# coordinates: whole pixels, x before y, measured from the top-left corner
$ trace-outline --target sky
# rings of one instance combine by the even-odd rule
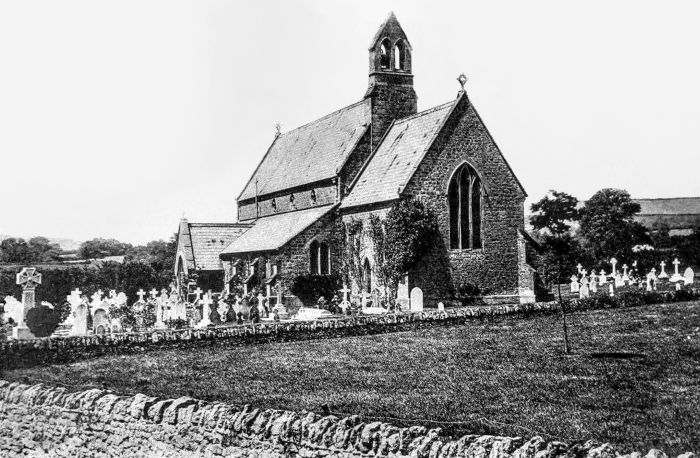
[[[466,91],[533,202],[553,188],[586,199],[603,187],[623,188],[638,198],[700,196],[700,2],[692,0],[471,1],[344,0],[340,1],[102,0],[0,0],[0,234],[28,237],[38,235],[86,240],[100,236],[137,244],[171,237],[184,214],[190,222],[235,222],[236,198],[274,138],[276,122],[285,132],[361,99],[367,86],[369,41],[390,11],[394,11],[412,45],[414,82],[420,111],[455,98],[460,87],[455,78],[463,71],[468,77]]]

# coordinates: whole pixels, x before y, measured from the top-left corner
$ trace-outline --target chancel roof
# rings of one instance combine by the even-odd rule
[[[233,223],[229,224],[223,223],[189,223],[189,230],[192,249],[193,265],[187,266],[200,270],[222,270],[222,264],[219,255],[230,243],[247,231],[251,227],[249,224]]]
[[[240,254],[273,251],[282,247],[288,242],[335,208],[336,204],[268,216],[257,219],[249,230],[236,239],[220,252],[222,257]]]
[[[376,151],[370,158],[365,168],[361,172],[347,197],[342,201],[341,208],[345,208],[388,201],[398,198],[400,193],[406,185],[420,163],[454,107],[459,99],[449,102],[396,121],[383,139]]]
[[[253,199],[256,195],[263,195],[335,177],[367,129],[371,121],[370,100],[366,99],[310,123],[280,135],[275,139],[240,195],[238,200]]]

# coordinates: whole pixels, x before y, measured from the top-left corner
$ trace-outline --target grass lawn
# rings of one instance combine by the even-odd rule
[[[242,348],[227,347],[153,351],[139,355],[103,357],[69,365],[59,365],[11,371],[1,375],[5,380],[34,381],[65,385],[76,390],[106,384],[110,389],[125,394],[141,392],[162,397],[188,396],[237,404],[249,403],[264,408],[323,411],[325,404],[331,412],[359,414],[369,421],[379,417],[396,424],[421,423],[443,427],[447,434],[489,433],[529,437],[536,434],[569,442],[593,438],[614,443],[627,451],[658,447],[670,454],[700,450],[700,302],[579,313],[569,316],[570,334],[574,355],[564,356],[560,316],[504,317],[462,325],[391,334],[315,341],[267,344]]]

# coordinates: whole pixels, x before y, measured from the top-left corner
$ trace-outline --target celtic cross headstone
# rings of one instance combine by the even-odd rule
[[[36,268],[30,267],[22,270],[16,277],[16,283],[23,288],[22,301],[22,311],[19,323],[13,329],[12,335],[14,339],[24,340],[36,338],[26,325],[25,321],[27,312],[35,306],[35,290],[37,286],[41,284],[42,279],[42,275],[36,272]]]

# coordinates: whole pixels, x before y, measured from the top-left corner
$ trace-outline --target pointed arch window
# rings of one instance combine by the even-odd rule
[[[471,166],[464,163],[454,174],[450,182],[448,190],[448,200],[450,220],[450,249],[482,249],[482,185],[479,176]]]
[[[394,47],[394,70],[406,70],[406,48],[402,40],[398,40]]]
[[[390,52],[391,46],[389,40],[385,39],[380,46],[380,65],[381,69],[390,69]]]

